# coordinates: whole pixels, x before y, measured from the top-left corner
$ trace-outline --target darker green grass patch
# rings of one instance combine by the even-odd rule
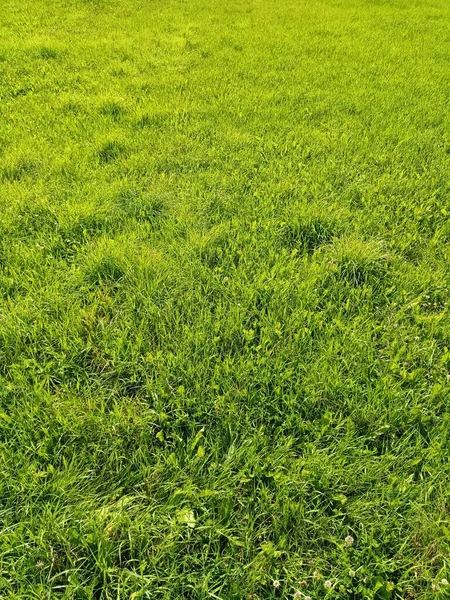
[[[113,217],[99,211],[98,212],[85,215],[78,218],[72,225],[65,229],[64,235],[81,243],[93,237],[105,232],[110,228],[113,221]]]
[[[75,100],[71,100],[63,105],[61,110],[64,114],[69,115],[79,115],[86,112],[86,108],[85,107],[82,103]]]
[[[41,46],[43,47],[39,48],[38,53],[37,52],[38,57],[44,60],[55,60],[59,58],[61,54],[59,50],[56,50],[56,49],[49,46]]]
[[[239,247],[239,243],[232,231],[230,225],[224,223],[219,226],[214,227],[200,240],[198,247],[198,251],[201,262],[210,269],[228,269],[238,267],[242,254]]]
[[[104,284],[116,284],[122,281],[126,275],[126,269],[123,260],[112,254],[107,254],[97,258],[93,258],[85,265],[83,278],[86,283],[92,286]]]
[[[39,169],[39,163],[36,159],[24,158],[19,158],[18,160],[9,165],[3,167],[1,171],[1,180],[9,182],[19,182],[28,178],[34,178],[38,175]]]
[[[110,6],[111,2],[111,0],[81,0],[82,3],[93,8],[101,9]]]
[[[96,213],[92,213],[80,216],[75,221],[60,228],[58,237],[52,246],[51,251],[54,256],[66,260],[71,260],[82,247],[90,240],[113,230],[116,232],[120,231],[122,225],[116,213],[107,213],[103,210],[99,209]]]
[[[1,157],[4,153],[5,149],[6,149],[8,144],[6,140],[2,138],[0,138],[0,155]],[[0,111],[0,115],[1,117],[1,113]]]
[[[300,214],[291,214],[289,220],[287,220],[280,226],[278,235],[279,243],[291,251],[296,250],[300,253],[304,252],[311,254],[317,249],[331,242],[343,229],[343,228],[335,216],[326,214],[325,206],[320,213],[316,207],[305,207]]]
[[[99,111],[102,116],[108,117],[117,122],[124,116],[126,112],[123,106],[118,103],[113,101],[103,103]]]
[[[135,123],[135,127],[138,129],[152,129],[157,131],[161,131],[166,128],[170,125],[170,115],[163,113],[145,113],[139,117],[139,118]]]
[[[136,189],[124,189],[119,195],[117,201],[118,207],[125,216],[133,218],[140,222],[147,222],[155,226],[160,225],[167,215],[168,207],[166,198],[162,195],[155,195]]]
[[[14,87],[14,88],[10,90],[8,96],[12,99],[17,99],[28,96],[28,95],[33,93],[35,88],[31,85],[24,85],[22,86]]]
[[[117,141],[109,141],[104,144],[98,149],[97,154],[99,162],[104,165],[108,164],[113,162],[126,153],[126,149],[125,145]]]
[[[7,250],[7,246],[4,240],[4,233],[0,227],[0,268],[5,268],[7,265],[7,257],[8,255]]]

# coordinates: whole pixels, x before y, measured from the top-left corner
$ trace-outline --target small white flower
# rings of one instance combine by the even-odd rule
[[[312,575],[312,576],[314,579],[318,579],[320,576],[320,575],[319,571],[315,570]]]
[[[346,546],[350,546],[353,545],[354,541],[354,539],[351,535],[347,535],[345,538],[345,544]]]
[[[441,583],[442,586],[449,586],[449,583],[447,579],[443,578],[440,583]]]
[[[279,589],[281,585],[280,581],[278,580],[273,580],[273,586],[275,589]]]
[[[356,571],[352,569],[349,569],[349,573],[348,571],[349,576],[353,578],[354,576],[355,578],[356,572]]]
[[[333,586],[332,582],[330,580],[326,580],[324,583],[324,587],[328,589],[331,589]]]
[[[304,596],[304,600],[312,600],[311,596]]]
[[[294,594],[293,598],[296,600],[300,600],[303,596],[301,592],[300,591],[296,591]]]
[[[431,585],[433,591],[436,592],[439,590],[439,586],[437,584],[433,583],[432,586]]]

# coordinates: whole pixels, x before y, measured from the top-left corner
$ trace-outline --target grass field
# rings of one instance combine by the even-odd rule
[[[252,600],[278,598],[372,600],[449,598],[450,498],[450,317],[450,1],[433,0],[1,0],[0,21],[0,599],[193,599]]]

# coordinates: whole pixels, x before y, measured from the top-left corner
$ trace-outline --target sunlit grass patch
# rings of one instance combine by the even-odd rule
[[[354,286],[368,285],[377,286],[384,285],[385,279],[388,275],[393,256],[386,251],[382,242],[375,240],[364,241],[359,238],[353,237],[343,237],[335,242],[329,253],[329,261],[337,278]]]

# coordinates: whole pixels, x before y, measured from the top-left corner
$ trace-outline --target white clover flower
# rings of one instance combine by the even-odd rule
[[[281,585],[280,581],[278,580],[273,580],[273,586],[275,589],[279,589]]]
[[[442,586],[449,586],[449,583],[447,579],[443,578],[440,583],[441,583]]]
[[[344,541],[346,546],[350,546],[353,545],[354,541],[354,539],[351,535],[347,535]]]
[[[332,582],[330,580],[326,580],[324,583],[324,587],[328,589],[331,589],[333,586]]]
[[[303,596],[301,592],[300,591],[296,591],[294,594],[293,598],[296,600],[300,600]]]
[[[314,579],[318,579],[320,576],[320,575],[319,571],[315,570],[312,575],[312,576]]]

